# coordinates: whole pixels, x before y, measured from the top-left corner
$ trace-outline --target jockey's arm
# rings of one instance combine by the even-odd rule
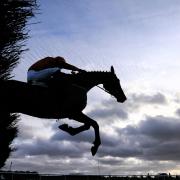
[[[80,69],[74,66],[67,63],[64,63],[63,66],[64,69],[75,71],[80,71]]]
[[[72,65],[68,63],[64,60],[64,61],[57,59],[60,57],[56,57],[55,59],[58,67],[61,68],[67,69],[68,70],[77,71],[81,72],[79,71],[84,71],[80,69],[75,66]]]

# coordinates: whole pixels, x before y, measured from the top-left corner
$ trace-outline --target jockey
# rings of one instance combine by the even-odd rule
[[[47,86],[47,84],[46,83],[52,78],[53,74],[54,74],[61,71],[61,69],[65,69],[75,71],[81,72],[84,71],[74,66],[67,63],[63,57],[59,57],[59,56],[57,57],[46,57],[36,62],[32,65],[29,68],[27,74],[27,82],[32,84],[34,85],[38,85]]]

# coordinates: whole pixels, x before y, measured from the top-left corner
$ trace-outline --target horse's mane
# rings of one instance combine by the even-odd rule
[[[99,71],[85,71],[85,72],[82,72],[82,73],[111,73],[110,71],[101,71],[100,69]],[[80,72],[81,73],[81,72]]]
[[[104,74],[111,74],[111,71],[82,71],[84,72],[79,72],[75,74],[73,74],[71,75],[78,76],[83,76],[94,75],[95,76],[100,74],[104,75],[102,74],[106,75]]]
[[[74,74],[71,75],[74,76],[76,78],[85,79],[89,77],[93,78],[94,76],[94,78],[99,77],[107,77],[107,76],[111,78],[113,77],[117,77],[115,73],[113,73],[110,71],[103,71],[99,70],[101,71],[85,71]]]

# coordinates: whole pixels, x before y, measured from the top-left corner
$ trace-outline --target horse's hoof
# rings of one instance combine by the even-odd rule
[[[98,146],[92,146],[91,151],[93,157],[96,153],[98,149]]]
[[[59,130],[60,129],[64,131],[66,131],[68,129],[68,125],[67,124],[63,124],[59,126]]]

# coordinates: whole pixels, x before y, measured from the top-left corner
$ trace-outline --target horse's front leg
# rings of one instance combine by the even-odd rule
[[[59,126],[59,130],[60,129],[68,133],[73,136],[80,133],[89,129],[91,127],[87,124],[85,124],[79,127],[75,128],[74,128],[70,126],[67,125],[69,124],[63,124]]]
[[[95,132],[95,141],[93,142],[94,146],[92,146],[91,151],[93,156],[95,155],[101,143],[99,131],[99,126],[96,121],[95,121],[87,116],[81,112],[82,113],[78,113],[71,116],[70,119],[73,119],[77,121],[93,127]]]

